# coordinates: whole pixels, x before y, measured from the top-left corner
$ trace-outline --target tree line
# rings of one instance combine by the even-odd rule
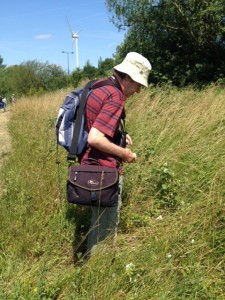
[[[180,86],[191,84],[203,85],[212,82],[224,80],[225,72],[225,0],[138,0],[106,0],[107,7],[110,13],[111,21],[120,29],[127,29],[126,36],[123,42],[117,49],[117,55],[122,58],[128,51],[135,51],[139,52],[148,58],[152,64],[151,80],[154,82],[170,82],[175,85]]]
[[[98,67],[94,67],[88,60],[82,69],[78,68],[69,75],[59,66],[54,64],[49,64],[48,62],[42,63],[36,60],[28,61],[24,62],[19,65],[7,66],[3,64],[3,59],[0,55],[0,95],[8,98],[12,94],[16,94],[16,98],[22,96],[38,95],[70,86],[77,87],[81,81],[85,79],[90,79],[107,76],[112,68],[114,63],[114,60],[110,58],[103,60],[99,57]]]
[[[69,85],[77,86],[84,79],[91,79],[109,75],[113,66],[121,61],[129,51],[137,51],[149,59],[153,68],[149,80],[153,83],[169,83],[179,86],[193,84],[200,86],[213,82],[225,82],[225,0],[138,0],[106,0],[106,4],[112,23],[120,30],[126,30],[124,41],[118,46],[113,58],[99,59],[97,69],[88,60],[83,69],[77,69],[69,75],[59,66],[52,64],[39,62],[35,60],[8,67],[3,64],[3,59],[0,55],[0,95],[6,96],[14,93],[18,96],[23,95],[39,94],[63,88]]]

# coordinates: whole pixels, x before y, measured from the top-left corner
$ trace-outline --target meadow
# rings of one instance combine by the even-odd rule
[[[215,300],[225,299],[225,208],[225,89],[218,85],[210,85],[201,90],[191,87],[180,89],[170,86],[150,87],[129,99],[126,104],[127,115],[126,122],[127,130],[133,140],[132,150],[137,153],[138,159],[136,163],[124,165],[123,207],[121,213],[121,220],[116,244],[113,248],[110,240],[100,244],[94,256],[85,263],[82,258],[84,253],[90,214],[89,208],[68,204],[65,195],[65,188],[68,172],[65,149],[57,149],[55,134],[55,123],[59,107],[68,91],[64,90],[42,96],[19,99],[10,113],[9,130],[11,142],[11,150],[4,158],[0,174],[1,197],[0,202],[0,299],[5,300],[54,300],[121,300],[182,300],[186,299]]]

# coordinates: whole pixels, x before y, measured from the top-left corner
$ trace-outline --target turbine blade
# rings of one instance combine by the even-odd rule
[[[71,26],[67,17],[66,17],[68,25],[70,31],[72,36],[73,36],[74,33]]]

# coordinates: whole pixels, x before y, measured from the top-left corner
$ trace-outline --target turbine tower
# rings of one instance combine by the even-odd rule
[[[79,35],[77,34],[81,31],[79,29],[77,32],[73,31],[68,19],[67,17],[67,19],[68,25],[71,33],[72,41],[72,52],[74,52],[73,50],[74,42],[75,40],[76,50],[75,49],[76,57],[76,68],[79,68],[78,50],[78,41]]]
[[[76,56],[76,67],[79,68],[78,52],[78,37],[79,37],[78,33],[80,31],[77,31],[76,33],[75,31],[72,35],[73,44],[75,39],[76,52],[75,50]]]

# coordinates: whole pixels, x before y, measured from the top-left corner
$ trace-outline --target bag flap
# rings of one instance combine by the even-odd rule
[[[93,191],[107,188],[117,183],[118,181],[118,172],[117,168],[111,168],[102,166],[94,165],[79,165],[77,166],[71,166],[69,170],[69,181],[74,185],[80,187],[84,189],[91,190]]]

